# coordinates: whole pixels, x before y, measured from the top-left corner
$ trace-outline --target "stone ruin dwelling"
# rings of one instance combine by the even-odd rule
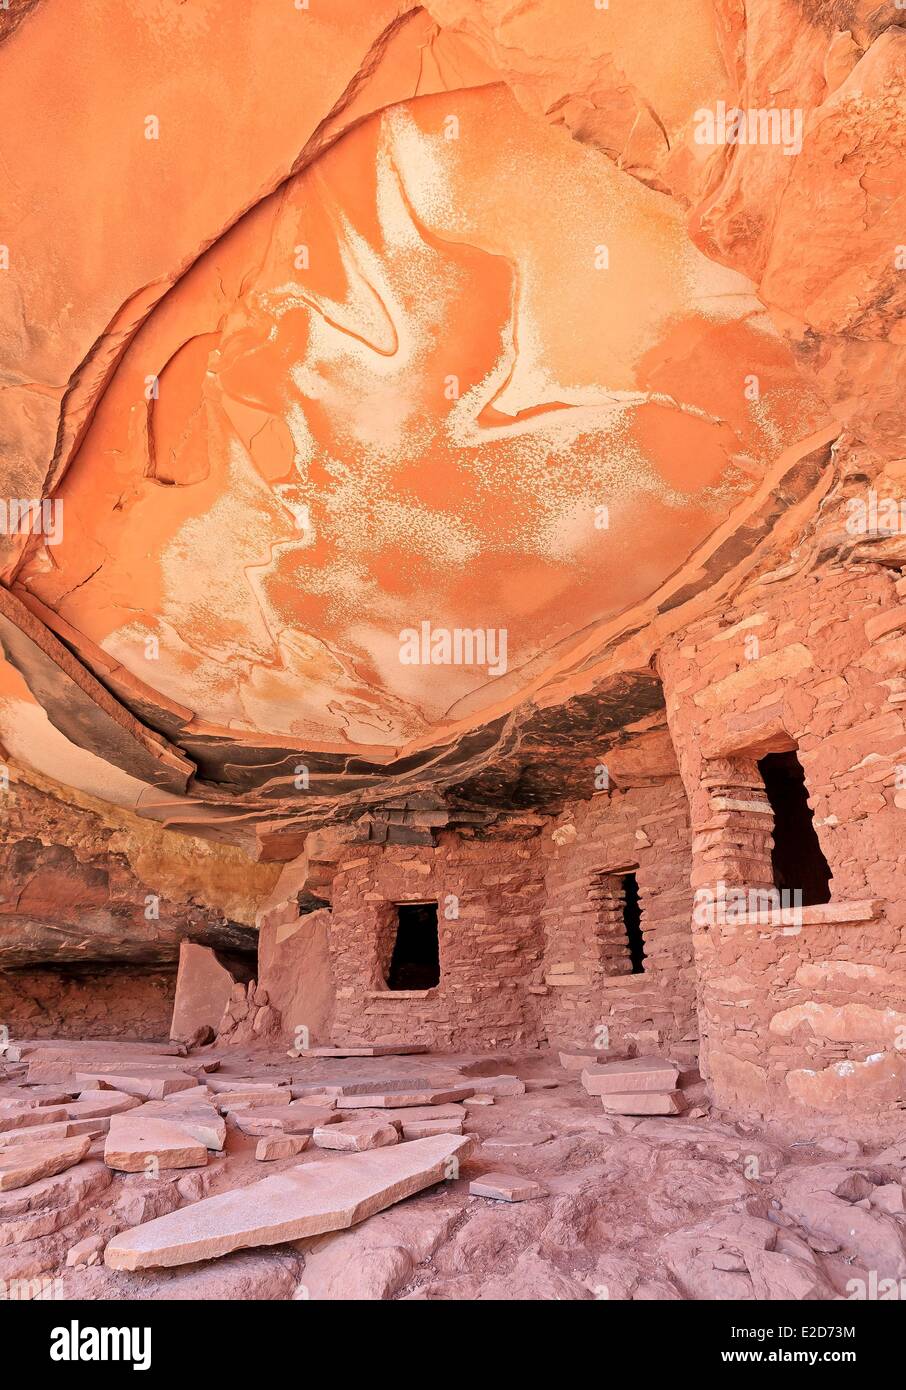
[[[905,11],[870,0],[538,0],[359,0],[232,7],[210,0],[15,0],[0,9],[0,95],[4,140],[0,236],[0,1297],[70,1299],[835,1300],[906,1287],[906,462],[902,437],[906,235],[902,221]]]

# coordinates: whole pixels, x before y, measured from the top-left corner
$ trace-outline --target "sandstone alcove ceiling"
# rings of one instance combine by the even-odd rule
[[[349,0],[335,22],[314,9],[294,28],[273,14],[214,17],[209,6],[98,8],[78,28],[87,66],[126,102],[122,122],[90,102],[76,130],[45,104],[34,127],[66,193],[65,167],[83,166],[98,222],[72,217],[72,255],[53,250],[58,221],[39,213],[0,288],[19,294],[8,322],[22,368],[3,395],[17,493],[39,486],[67,519],[61,533],[6,536],[2,739],[27,762],[173,825],[240,840],[267,858],[293,854],[303,829],[411,794],[467,811],[504,801],[550,809],[589,785],[593,766],[664,708],[651,664],[659,641],[781,537],[784,516],[826,491],[834,476],[829,447],[853,409],[852,375],[871,358],[877,400],[886,399],[889,296],[877,283],[890,159],[876,150],[865,258],[844,266],[832,231],[809,252],[807,278],[780,270],[781,239],[751,210],[776,205],[778,230],[803,181],[849,152],[825,214],[846,219],[867,158],[847,145],[854,102],[883,103],[900,32],[855,6],[848,45],[828,34],[828,16],[787,7],[785,37],[800,58],[792,80],[818,135],[794,161],[784,149],[713,149],[695,142],[695,111],[734,94],[742,72],[757,91],[784,37],[752,6],[747,31],[760,40],[745,70],[738,16],[702,0],[601,12],[581,5],[560,33],[546,12],[467,0],[362,9]],[[78,97],[52,46],[51,20],[43,7],[12,7],[7,54],[9,100],[29,98],[33,57]],[[225,90],[203,88],[202,34],[226,72],[243,35],[275,56],[242,69],[240,120]],[[507,650],[465,664],[424,661],[434,634],[479,632]],[[99,141],[113,153],[140,215],[125,223],[123,190],[87,154]],[[12,206],[41,206],[24,140]],[[167,88],[167,45],[181,50],[180,100]],[[53,334],[24,325],[51,322],[48,297],[68,307]],[[122,44],[122,59],[97,43],[101,18]],[[891,424],[882,411],[861,426],[877,443]],[[417,635],[418,661],[402,660],[403,633]],[[121,90],[127,66],[143,74],[133,94]],[[848,332],[839,307],[848,293],[857,330]],[[672,63],[670,41],[696,57]]]
[[[154,1326],[154,1365],[169,1370],[167,1304],[229,1298],[240,1344],[260,1345],[259,1301],[616,1301],[620,1330],[647,1331],[638,1302],[659,1302],[665,1371],[700,1302],[834,1303],[811,1330],[783,1310],[766,1360],[849,1360],[854,1342],[801,1334],[852,1329],[855,1303],[906,1297],[906,461],[904,457],[906,13],[897,0],[520,0],[0,0],[0,1299],[141,1302],[125,1330],[60,1319],[61,1360],[94,1359],[93,1333],[116,1335],[141,1369],[140,1334]],[[719,1318],[707,1308],[696,1353],[723,1362]],[[726,1311],[727,1346],[772,1321]],[[873,1317],[857,1362],[884,1348]]]

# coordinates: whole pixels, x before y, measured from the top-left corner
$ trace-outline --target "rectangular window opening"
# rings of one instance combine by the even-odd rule
[[[795,751],[770,753],[757,762],[774,815],[774,843],[771,855],[774,887],[792,893],[799,889],[802,894],[802,907],[830,903],[831,870],[821,849],[809,804],[804,771]]]
[[[643,933],[641,927],[641,910],[637,877],[634,872],[623,875],[621,883],[623,898],[623,922],[627,939],[629,956],[633,974],[644,973],[645,950]]]
[[[395,938],[386,982],[389,990],[425,990],[439,985],[440,974],[437,902],[400,904],[396,905],[397,921]]]

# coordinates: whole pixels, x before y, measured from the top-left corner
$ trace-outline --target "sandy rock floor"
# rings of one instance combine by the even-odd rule
[[[550,1055],[476,1057],[444,1055],[339,1060],[291,1059],[285,1054],[205,1050],[197,1056],[220,1056],[219,1076],[255,1080],[290,1076],[294,1083],[352,1076],[371,1078],[466,1075],[480,1092],[482,1075],[517,1074],[528,1086],[525,1094],[469,1107],[465,1130],[477,1140],[460,1176],[402,1202],[349,1230],[167,1271],[116,1273],[103,1265],[103,1247],[115,1233],[201,1198],[244,1185],[314,1158],[343,1164],[345,1155],[310,1148],[297,1157],[265,1163],[255,1161],[256,1140],[229,1124],[225,1150],[203,1167],[149,1177],[114,1173],[103,1164],[103,1141],[95,1141],[86,1161],[57,1176],[0,1194],[0,1281],[52,1281],[55,1297],[98,1299],[543,1299],[769,1299],[828,1300],[858,1296],[861,1282],[906,1281],[906,1141],[868,1149],[852,1139],[791,1140],[695,1111],[697,1117],[636,1119],[602,1114],[601,1105]],[[545,1196],[514,1204],[468,1195],[469,1180],[492,1170],[512,1171],[540,1183]],[[3,1099],[18,1090],[15,1069],[7,1068]]]

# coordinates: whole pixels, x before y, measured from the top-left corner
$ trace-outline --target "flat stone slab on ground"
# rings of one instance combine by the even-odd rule
[[[286,1106],[270,1108],[256,1105],[245,1110],[239,1109],[230,1112],[231,1118],[243,1133],[255,1136],[274,1134],[295,1135],[311,1135],[316,1128],[329,1125],[339,1118],[335,1110],[328,1107],[318,1108],[311,1106]]]
[[[188,1105],[196,1102],[214,1107],[215,1097],[206,1085],[199,1085],[194,1087],[180,1091],[171,1093],[163,1097],[163,1102],[169,1105]]]
[[[581,1072],[590,1067],[597,1065],[601,1059],[601,1054],[592,1050],[585,1052],[574,1052],[560,1051],[559,1056],[560,1065],[566,1070],[572,1072]]]
[[[37,1057],[41,1059],[61,1053],[73,1055],[112,1056],[128,1055],[137,1057],[175,1057],[184,1056],[186,1049],[181,1044],[113,1038],[109,1039],[26,1039],[17,1041],[23,1057]]]
[[[334,1083],[342,1094],[354,1094],[367,1091],[407,1091],[413,1089],[432,1090],[438,1085],[429,1077],[422,1075],[415,1077],[389,1077],[385,1076],[371,1077],[363,1076],[359,1073],[351,1076],[336,1078]]]
[[[227,1129],[226,1121],[213,1106],[203,1104],[181,1107],[166,1101],[146,1102],[137,1112],[130,1112],[138,1119],[158,1119],[176,1125],[208,1149],[217,1152],[224,1148]]]
[[[684,1097],[680,1091],[601,1095],[603,1109],[609,1114],[626,1115],[677,1115],[682,1113],[685,1107]]]
[[[276,1089],[288,1089],[289,1077],[284,1075],[276,1076],[266,1080],[259,1080],[238,1076],[227,1076],[222,1074],[205,1078],[205,1083],[210,1090],[215,1093],[235,1091],[265,1091],[270,1092]]]
[[[369,1091],[357,1088],[353,1091],[345,1088],[339,1103],[343,1109],[419,1107],[441,1105],[462,1100],[473,1094],[474,1088],[465,1086],[442,1089],[384,1090]]]
[[[492,1147],[514,1148],[540,1145],[549,1141],[554,1137],[551,1132],[543,1131],[529,1131],[503,1130],[482,1140],[483,1146]]]
[[[80,1162],[87,1155],[91,1140],[89,1135],[28,1145],[22,1145],[0,1151],[0,1192],[5,1192],[60,1173]]]
[[[69,1117],[64,1106],[46,1107],[26,1107],[10,1110],[0,1107],[0,1137],[11,1131],[32,1128],[66,1121]]]
[[[360,1152],[398,1143],[399,1135],[397,1127],[389,1122],[381,1123],[362,1121],[344,1121],[342,1122],[315,1128],[312,1135],[312,1142],[317,1148],[355,1152]]]
[[[106,1247],[105,1262],[110,1269],[136,1269],[170,1267],[218,1257],[240,1249],[282,1243],[347,1228],[401,1200],[458,1173],[458,1159],[471,1148],[468,1138],[441,1136],[351,1155],[341,1161],[327,1160],[308,1162],[250,1185],[200,1201],[117,1235]]]
[[[207,1165],[207,1147],[178,1123],[165,1119],[136,1117],[134,1113],[113,1117],[104,1149],[104,1161],[108,1167],[125,1172],[141,1172],[146,1170],[149,1159],[153,1159],[161,1170],[179,1169]]]
[[[216,1059],[198,1059],[162,1056],[158,1057],[119,1055],[114,1048],[108,1056],[86,1054],[60,1055],[46,1059],[36,1058],[28,1062],[27,1084],[65,1084],[82,1072],[89,1072],[102,1077],[119,1073],[137,1076],[171,1074],[189,1074],[195,1076],[209,1073],[220,1066]]]
[[[54,1142],[64,1139],[85,1135],[91,1138],[96,1138],[106,1133],[110,1119],[96,1119],[66,1120],[45,1125],[7,1131],[0,1135],[0,1143],[4,1149],[44,1142]]]
[[[142,1098],[110,1090],[95,1092],[84,1099],[80,1096],[78,1100],[66,1104],[64,1110],[66,1117],[71,1120],[99,1118],[106,1118],[142,1106]]]
[[[539,1184],[530,1179],[515,1173],[494,1170],[470,1181],[469,1191],[470,1195],[511,1202],[517,1202],[533,1199],[546,1195],[546,1190]]]
[[[300,1050],[297,1055],[304,1058],[345,1058],[414,1055],[428,1053],[430,1049],[427,1045],[415,1044],[375,1044],[346,1047],[318,1047]]]
[[[473,1079],[463,1078],[463,1084],[470,1080],[472,1093],[476,1092],[497,1097],[517,1097],[525,1094],[526,1088],[525,1084],[518,1076],[505,1074],[491,1077],[480,1076]]]
[[[419,1120],[411,1123],[402,1123],[402,1138],[407,1141],[415,1140],[437,1134],[463,1134],[463,1121],[444,1120],[440,1121]]]
[[[290,1089],[273,1087],[268,1090],[260,1089],[247,1089],[216,1093],[215,1100],[218,1109],[225,1114],[238,1109],[245,1110],[257,1107],[275,1108],[290,1105],[292,1101]]]
[[[663,1059],[649,1057],[599,1064],[592,1070],[585,1070],[582,1074],[582,1083],[589,1094],[599,1096],[613,1093],[670,1092],[676,1088],[679,1077],[679,1068],[674,1064]]]
[[[395,1122],[406,1125],[425,1120],[433,1123],[445,1120],[462,1123],[466,1117],[465,1104],[449,1104],[431,1105],[394,1109],[379,1109],[381,1122]],[[356,1115],[355,1119],[361,1118]]]
[[[274,1134],[265,1136],[259,1139],[255,1152],[255,1158],[259,1161],[274,1161],[294,1157],[305,1149],[309,1142],[309,1135],[286,1135]]]
[[[194,1076],[178,1073],[113,1073],[102,1071],[88,1071],[80,1070],[75,1073],[75,1080],[84,1088],[95,1088],[101,1083],[108,1088],[144,1099],[159,1099],[178,1091],[194,1088],[197,1084]]]
[[[57,1173],[0,1194],[0,1223],[27,1214],[43,1213],[70,1208],[108,1189],[113,1179],[113,1173],[101,1162],[92,1161],[87,1154],[82,1161]]]

